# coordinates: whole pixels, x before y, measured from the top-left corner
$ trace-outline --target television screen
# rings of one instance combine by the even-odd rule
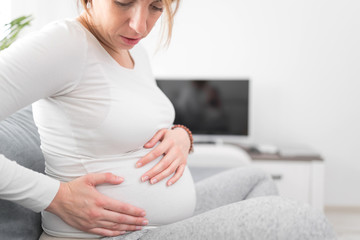
[[[194,134],[207,135],[227,135],[248,136],[249,100],[249,80],[237,79],[227,80],[217,79],[206,80],[200,79],[178,80],[168,79],[157,79],[157,83],[159,87],[167,96],[174,105],[176,113],[175,124],[182,124],[188,127]]]

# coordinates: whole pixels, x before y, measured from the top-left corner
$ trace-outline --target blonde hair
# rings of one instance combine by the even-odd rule
[[[171,40],[172,32],[173,31],[174,19],[176,13],[179,7],[180,1],[181,0],[162,0],[163,5],[164,3],[165,15],[162,24],[166,24],[164,25],[166,26],[162,25],[161,38],[161,39],[164,43],[164,46],[168,46]],[[87,7],[86,8],[87,3],[91,0],[78,0],[85,10],[85,11],[89,13]],[[168,33],[166,34],[166,38],[164,41],[165,33]]]

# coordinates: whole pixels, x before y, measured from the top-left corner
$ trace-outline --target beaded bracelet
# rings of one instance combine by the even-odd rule
[[[176,128],[181,128],[185,130],[188,134],[190,139],[190,146],[189,153],[192,153],[194,151],[193,148],[193,137],[192,133],[187,127],[183,125],[178,124],[173,126],[172,126],[171,130],[172,128],[172,130]]]

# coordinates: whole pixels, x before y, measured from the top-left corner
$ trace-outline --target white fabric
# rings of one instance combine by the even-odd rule
[[[0,120],[19,109],[37,100],[33,107],[35,123],[38,127],[41,139],[41,146],[46,162],[46,174],[59,181],[68,181],[88,173],[99,172],[111,172],[123,177],[125,181],[121,185],[115,186],[104,185],[97,187],[99,191],[109,196],[145,209],[151,226],[155,226],[177,221],[192,215],[195,207],[195,191],[191,175],[187,168],[181,180],[170,187],[166,187],[166,180],[154,185],[140,182],[140,176],[157,163],[159,159],[139,169],[134,168],[136,161],[151,150],[142,147],[159,129],[171,127],[174,119],[174,110],[171,103],[156,85],[147,56],[141,47],[136,47],[130,51],[135,64],[134,69],[123,68],[106,52],[93,35],[75,20],[67,20],[51,24],[40,32],[20,41],[9,49],[0,54]],[[51,235],[62,237],[95,237],[72,228],[51,213],[43,212],[43,229]],[[29,172],[24,177],[31,184],[35,181]],[[12,166],[16,171],[20,171],[20,167]],[[39,195],[35,189],[32,194]],[[47,189],[54,189],[51,185]],[[23,197],[19,191],[19,197]]]
[[[37,212],[39,212],[45,208],[50,204],[57,192],[59,187],[59,182],[48,177],[44,175],[31,170],[21,166],[17,164],[13,161],[10,161],[0,154],[0,174],[1,178],[0,183],[0,198],[12,201],[22,205],[31,209]]]

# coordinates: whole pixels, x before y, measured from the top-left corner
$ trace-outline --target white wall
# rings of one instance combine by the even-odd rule
[[[78,13],[77,4],[77,0],[11,0],[12,4],[11,10],[13,18],[23,15],[33,14],[34,20],[32,24],[31,30],[35,30],[39,29],[43,26],[52,21],[59,19],[71,17],[75,17]],[[29,31],[29,29],[26,30]]]
[[[167,51],[161,51],[152,57],[155,75],[163,77],[251,77],[251,137],[255,142],[288,145],[300,143],[309,145],[318,150],[325,159],[326,169],[325,204],[332,205],[360,206],[360,192],[357,187],[360,182],[360,152],[357,148],[360,142],[360,19],[360,2],[356,0],[272,0],[243,1],[231,0],[216,1],[212,0],[185,0],[182,4],[176,22],[172,43]],[[76,15],[74,0],[30,0],[26,1],[14,0],[21,3],[15,12],[19,13],[33,8],[36,13],[37,27],[53,19]],[[158,27],[143,44],[152,52],[156,44]],[[35,7],[29,2],[36,3]]]
[[[5,24],[9,23],[11,20],[11,13],[9,10],[9,9],[11,10],[11,1],[9,0],[1,0],[0,3],[0,41],[5,36],[5,32],[6,28],[5,29]]]

